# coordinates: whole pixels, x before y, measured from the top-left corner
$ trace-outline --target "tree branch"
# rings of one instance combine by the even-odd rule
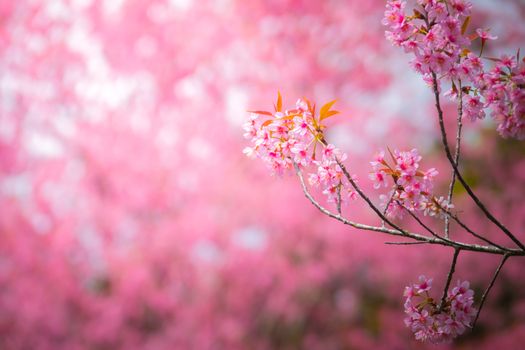
[[[454,214],[448,210],[444,208],[436,201],[435,203],[446,213],[447,217],[450,217],[465,230],[475,237],[491,245],[499,248],[503,250],[504,250],[508,249],[501,246],[502,245],[497,244],[486,238],[478,234],[471,229],[465,224]]]
[[[340,181],[337,188],[337,211],[340,216],[341,216],[342,212],[341,207],[342,202],[341,193],[342,185],[341,181]]]
[[[405,233],[407,232],[395,224],[390,220],[374,205],[370,199],[360,188],[356,183],[344,165],[340,160],[336,158],[336,161],[346,178],[358,194],[381,219],[399,232]]]
[[[457,248],[454,251],[453,259],[452,260],[450,269],[448,274],[446,283],[443,292],[439,307],[440,311],[444,305],[447,294],[451,281],[453,275],[455,271],[455,267],[457,262],[457,259],[461,250]]]
[[[497,268],[489,285],[482,296],[482,297],[478,311],[472,325],[473,329],[478,319],[482,309],[484,305],[484,303],[487,297],[495,282],[495,281],[499,274],[502,268],[506,261],[509,257],[509,255],[504,255],[498,267]]]
[[[462,103],[463,95],[461,80],[459,80],[459,84],[458,101],[459,99],[458,108],[457,127],[456,140],[454,160],[454,163],[457,167],[459,163],[460,152],[461,148],[462,123],[463,109]],[[452,171],[448,194],[447,199],[447,204],[452,204],[452,200],[454,185],[455,187],[456,175],[454,168]],[[449,228],[450,224],[448,215],[445,218],[445,237],[449,239]]]
[[[426,242],[421,242],[418,241],[414,242],[386,242],[383,244],[390,245],[415,245],[426,244]]]
[[[388,209],[394,198],[395,194],[395,189],[394,191],[393,189],[392,194],[389,199],[385,206],[385,207],[382,213],[385,217],[386,216]],[[381,223],[384,228],[385,225],[385,221],[383,220],[381,220]]]
[[[383,233],[396,236],[409,238],[419,242],[430,244],[454,247],[464,250],[480,252],[497,255],[520,256],[525,256],[525,251],[514,249],[501,249],[496,247],[471,244],[455,241],[445,242],[441,239],[426,236],[404,230],[393,229],[362,224],[348,220],[340,215],[331,212],[318,203],[309,192],[300,169],[298,165],[294,162],[293,164],[297,175],[300,181],[303,192],[307,199],[322,213],[345,224],[358,229]]]
[[[466,182],[459,171],[455,163],[448,144],[446,131],[443,119],[443,112],[441,107],[436,73],[431,72],[435,99],[435,103],[438,114],[438,117],[442,140],[447,158],[452,166],[457,178],[475,203],[479,207],[486,217],[502,230],[511,240],[523,250],[525,251],[525,246],[501,223],[491,214]]]
[[[442,237],[437,234],[420,219],[410,210],[398,200],[396,200],[397,204],[399,205],[406,210],[411,217],[422,227],[433,236],[437,239],[441,240],[448,243],[453,243],[453,242],[447,239]]]

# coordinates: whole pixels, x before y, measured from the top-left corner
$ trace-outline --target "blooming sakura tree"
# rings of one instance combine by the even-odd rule
[[[399,188],[396,198],[404,205],[414,205],[414,214],[436,233],[442,231],[444,211],[432,210],[432,198],[447,200],[449,166],[440,149],[430,118],[401,118],[430,106],[416,74],[399,69],[407,64],[401,50],[393,50],[383,35],[384,0],[107,0],[0,0],[0,350],[47,349],[57,350],[112,349],[192,350],[299,349],[315,350],[437,348],[417,341],[404,323],[398,296],[409,283],[413,294],[407,307],[417,307],[429,297],[420,314],[432,314],[440,302],[452,253],[450,246],[435,244],[430,250],[380,244],[383,236],[372,233],[364,240],[357,231],[325,216],[305,200],[293,174],[276,182],[262,164],[254,164],[238,150],[246,142],[239,131],[249,106],[262,106],[279,87],[286,96],[311,96],[316,101],[330,100],[330,96],[352,96],[350,105],[343,101],[331,106],[343,113],[322,120],[324,140],[338,146],[328,150],[317,140],[315,161],[326,161],[327,168],[313,178],[312,196],[331,197],[335,214],[339,189],[329,186],[331,176],[341,177],[342,214],[351,213],[353,221],[380,228],[374,212],[361,204],[360,195],[329,160],[348,154],[344,164],[373,203],[389,202],[395,179],[380,165],[370,165],[374,151],[383,147],[383,160],[401,176],[403,162],[418,161],[416,180],[430,193],[417,197],[429,205],[425,212]],[[466,181],[492,212],[512,232],[519,234],[524,223],[522,143],[497,137],[489,115],[463,131],[460,169]],[[509,258],[486,300],[475,330],[439,348],[514,349],[525,341],[525,283],[519,259]],[[443,307],[443,316],[470,318],[455,301],[470,305],[470,288],[475,292],[473,308],[478,309],[480,298],[501,255],[462,250]],[[524,38],[525,28],[518,19],[525,6],[522,0],[479,1],[471,27],[487,27],[500,38],[484,48],[483,56],[494,56],[495,49],[507,49]],[[449,208],[466,226],[504,248],[510,243],[497,227],[488,223],[461,186],[455,186],[453,206]],[[486,245],[464,230],[450,217],[450,240]],[[404,208],[404,218],[386,216],[408,232],[425,234]],[[443,104],[445,127],[452,129],[454,101],[446,97]],[[319,173],[311,161],[312,172],[300,165],[306,183]],[[308,162],[304,151],[296,144],[297,163]],[[420,274],[433,278],[427,284],[417,279]],[[461,329],[461,324],[451,324],[451,335]],[[369,175],[383,174],[383,179],[366,180]],[[392,199],[392,211],[402,208]],[[470,287],[456,283],[468,279]]]
[[[294,169],[306,197],[322,213],[344,224],[358,229],[379,232],[405,239],[391,244],[405,245],[418,244],[447,246],[453,251],[449,271],[441,295],[431,295],[432,279],[421,276],[418,282],[405,288],[405,322],[415,335],[416,339],[435,343],[448,342],[475,325],[488,295],[507,259],[525,256],[525,244],[498,219],[472,189],[461,170],[461,147],[464,119],[474,122],[489,115],[497,122],[497,130],[503,138],[525,139],[525,59],[521,59],[519,49],[514,56],[504,55],[498,58],[483,56],[488,41],[496,39],[488,30],[479,28],[473,33],[470,28],[472,3],[464,0],[418,0],[414,8],[408,9],[406,0],[389,0],[382,23],[387,26],[386,37],[395,46],[401,47],[411,57],[410,66],[423,77],[434,95],[435,107],[443,149],[451,170],[448,193],[435,194],[434,180],[438,173],[435,168],[425,169],[420,165],[422,160],[417,149],[407,151],[393,150],[380,151],[371,165],[370,178],[375,189],[387,191],[380,195],[381,203],[377,205],[345,164],[348,156],[328,141],[325,135],[327,119],[340,113],[332,108],[335,101],[328,102],[317,110],[316,104],[305,98],[300,98],[292,108],[285,109],[280,92],[273,111],[253,111],[244,127],[246,137],[253,144],[243,150],[246,155],[261,158],[275,174],[281,174]],[[462,250],[502,256],[500,262],[475,307],[474,294],[468,281],[453,281],[458,258]],[[502,245],[463,221],[461,209],[454,206],[453,196],[458,181],[487,222],[496,226],[508,242]],[[349,201],[361,200],[378,218],[380,225],[368,225],[350,220],[343,213],[343,207]],[[455,146],[450,145],[441,98],[443,94],[457,104]],[[318,187],[336,209],[330,209],[322,205],[310,191],[307,182],[314,187]],[[474,238],[475,244],[457,239],[457,234],[451,231],[451,221]],[[421,232],[413,232],[402,227],[407,216],[419,225]],[[425,216],[444,221],[439,230]]]

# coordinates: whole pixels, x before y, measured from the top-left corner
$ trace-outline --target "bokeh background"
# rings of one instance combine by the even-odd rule
[[[437,167],[441,174],[439,190],[445,194],[449,172],[440,147],[430,90],[408,67],[408,58],[385,41],[381,21],[385,3],[378,0],[69,0],[0,0],[0,349],[423,349],[403,325],[402,290],[420,275],[434,276],[437,289],[442,285],[452,252],[435,246],[386,246],[389,237],[350,229],[322,216],[306,201],[294,176],[272,177],[262,163],[243,157],[242,124],[249,109],[270,109],[279,88],[289,106],[301,95],[322,103],[337,97],[342,116],[334,117],[327,137],[350,155],[348,165],[377,200],[367,180],[368,162],[378,148],[417,148],[425,155],[423,167]],[[490,119],[476,125],[466,123],[464,172],[477,191],[495,213],[524,239],[525,215],[525,146],[521,143],[499,138]],[[430,349],[519,349],[525,341],[525,283],[522,260],[510,261],[498,282],[476,328],[455,343]],[[514,51],[525,42],[525,4],[522,0],[476,1],[473,27],[489,27],[500,39],[488,49],[491,54]],[[497,257],[461,254],[456,278],[469,279],[478,294],[486,286],[498,262]],[[497,240],[500,236],[458,190],[457,205],[466,221]],[[355,220],[371,223],[375,220],[361,203],[353,203],[344,212]],[[445,108],[451,128],[455,119],[454,105]],[[452,234],[462,235],[454,225]]]

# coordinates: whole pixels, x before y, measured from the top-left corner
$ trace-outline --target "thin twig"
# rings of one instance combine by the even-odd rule
[[[525,251],[525,246],[501,223],[491,214],[466,182],[459,171],[455,163],[448,144],[446,131],[443,119],[443,113],[440,102],[439,92],[436,74],[431,71],[435,99],[435,103],[438,114],[438,117],[442,140],[447,158],[452,166],[457,178],[475,203],[479,207],[486,217],[502,230],[511,240],[523,250]]]
[[[442,206],[436,201],[435,203],[439,204],[440,209],[446,213],[447,217],[450,217],[465,230],[475,237],[491,245],[499,248],[503,250],[507,249],[496,243],[478,234],[471,229],[459,219],[459,217],[448,210]]]
[[[342,184],[340,181],[339,184],[337,188],[337,211],[340,216],[341,216],[342,212],[341,207],[341,192]]]
[[[452,278],[453,274],[454,274],[458,256],[461,250],[457,248],[454,251],[453,259],[452,260],[450,269],[448,274],[446,283],[443,292],[439,307],[439,311],[440,309],[440,312],[444,305],[447,294]]]
[[[459,88],[458,101],[459,99],[458,108],[457,127],[456,140],[454,160],[454,163],[457,167],[459,163],[461,144],[462,127],[463,105],[462,107],[463,94],[461,81],[460,78],[458,82]],[[452,170],[451,179],[447,199],[447,204],[452,204],[453,189],[454,189],[456,179],[456,175],[455,170]],[[445,237],[449,239],[449,231],[450,225],[449,218],[447,215],[445,218]]]
[[[384,242],[384,244],[389,245],[419,245],[428,243],[426,242],[421,242],[418,241],[414,242]]]
[[[477,313],[472,325],[473,329],[478,319],[485,301],[487,297],[495,282],[495,281],[499,274],[502,268],[506,261],[509,257],[509,255],[504,255],[499,265],[496,270],[494,275],[489,285],[482,296],[480,303],[480,305]]]
[[[389,207],[392,202],[396,192],[393,190],[391,195],[383,211],[383,215],[386,216],[387,212]],[[381,220],[382,227],[385,227],[385,221],[383,220]]]
[[[438,239],[444,241],[444,242],[453,243],[453,242],[447,239],[442,237],[437,234],[420,219],[408,208],[404,205],[398,200],[396,200],[397,204],[399,205],[406,210],[411,217],[422,227],[433,236]]]
[[[336,157],[336,161],[345,176],[354,189],[359,195],[369,206],[382,220],[398,231],[404,234],[407,232],[401,228],[390,220],[373,204],[371,200],[361,189],[354,180],[342,162]]]

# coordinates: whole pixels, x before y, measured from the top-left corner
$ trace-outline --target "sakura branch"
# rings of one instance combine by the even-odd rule
[[[413,56],[410,64],[432,88],[444,151],[452,169],[448,192],[445,196],[435,194],[434,179],[438,173],[435,168],[422,168],[422,158],[417,149],[379,151],[371,163],[370,179],[375,189],[384,191],[380,194],[381,204],[377,206],[344,164],[347,155],[325,139],[326,120],[340,112],[332,110],[335,100],[324,104],[317,113],[316,105],[305,98],[299,99],[293,108],[284,109],[280,92],[272,112],[254,110],[245,126],[245,137],[251,140],[252,145],[244,150],[245,155],[261,158],[275,175],[294,169],[306,198],[322,213],[354,228],[382,233],[405,238],[407,242],[388,242],[387,244],[407,245],[436,244],[452,248],[454,252],[441,299],[431,297],[432,280],[421,276],[420,281],[405,290],[406,325],[414,332],[416,339],[437,343],[450,341],[473,326],[479,315],[486,298],[505,262],[511,256],[525,256],[525,245],[500,221],[494,216],[469,185],[460,171],[461,142],[464,117],[472,122],[485,117],[487,109],[498,124],[497,130],[504,137],[525,140],[525,60],[520,61],[519,53],[514,57],[489,58],[495,65],[490,71],[485,70],[482,53],[487,41],[495,39],[487,30],[479,29],[472,33],[468,30],[472,5],[465,0],[419,0],[409,16],[405,11],[406,1],[390,0],[382,23],[388,27],[386,38]],[[467,281],[459,281],[450,289],[459,255],[462,250],[501,255],[502,261],[482,298],[478,310],[474,306],[474,294]],[[511,248],[493,241],[465,224],[456,211],[452,200],[456,180],[464,187],[468,195],[488,220],[497,226],[518,248]],[[450,86],[447,96],[457,103],[456,134],[454,154],[449,146],[440,95],[442,85]],[[342,215],[342,205],[361,199],[381,221],[381,226],[368,225],[351,221]],[[450,220],[457,223],[459,227],[487,245],[460,242],[450,235]],[[306,172],[309,185],[320,189],[327,201],[335,205],[336,213],[324,207],[310,191],[304,176]],[[401,227],[406,213],[422,228],[426,234],[411,232]],[[444,220],[443,232],[438,232],[423,221],[424,215],[434,220]],[[477,55],[470,49],[474,40],[480,40],[480,51]]]
[[[476,244],[472,244],[456,241],[451,241],[443,237],[431,237],[401,229],[390,229],[383,226],[375,226],[363,224],[352,221],[325,208],[318,202],[310,192],[306,184],[301,170],[297,164],[294,164],[300,183],[306,198],[322,213],[344,224],[358,229],[383,233],[394,236],[403,237],[415,240],[411,242],[386,242],[386,244],[397,244],[401,245],[422,244],[446,245],[463,250],[499,255],[520,256],[525,255],[525,252],[515,249],[511,249],[495,246],[484,246]]]

